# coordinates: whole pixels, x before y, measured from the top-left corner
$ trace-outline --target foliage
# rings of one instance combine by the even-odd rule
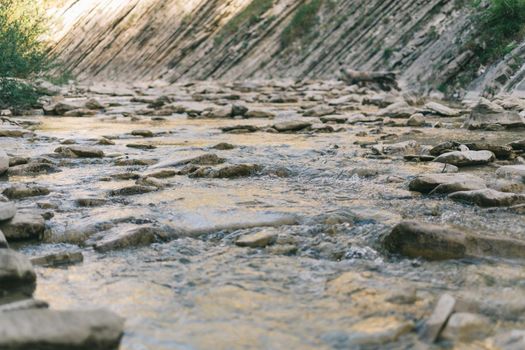
[[[36,106],[38,100],[41,95],[33,85],[22,80],[6,78],[0,78],[0,109],[10,108],[13,107],[19,109],[27,109]]]
[[[481,8],[481,3],[479,0],[475,2],[475,6],[480,10],[478,15],[479,35],[478,39],[483,45],[476,48],[475,52],[483,64],[489,64],[501,58],[512,51],[515,46],[515,42],[522,40],[525,35],[525,0],[490,0],[490,5],[484,9]]]
[[[1,0],[0,5],[0,108],[12,107],[22,109],[31,107],[35,105],[39,96],[38,91],[26,80],[20,79],[31,79],[47,70],[50,66],[50,61],[47,56],[45,44],[41,41],[46,29],[46,22],[44,14],[37,0]]]
[[[310,0],[310,1],[300,6],[289,24],[284,30],[281,35],[280,42],[281,40],[281,47],[285,48],[288,47],[298,39],[304,39],[310,36],[313,30],[319,22],[318,13],[324,0]]]
[[[241,27],[247,25],[248,27],[253,25],[259,21],[261,16],[271,8],[273,4],[273,0],[252,0],[252,2],[245,8],[226,23],[216,38],[216,43],[219,44],[223,42],[225,38],[231,37],[238,33]]]
[[[44,44],[40,39],[45,32],[45,16],[35,0],[2,0],[0,4],[0,77],[6,77],[27,78],[34,74],[43,71],[48,63]]]
[[[474,53],[473,58],[465,65],[460,73],[448,81],[444,81],[439,87],[440,91],[447,92],[458,87],[464,87],[478,77],[478,72],[481,66],[487,66],[493,64],[511,52],[525,36],[525,0],[476,0],[470,3],[474,8],[475,13],[471,19],[474,26],[474,32],[467,41],[463,44],[463,48],[470,50]],[[456,0],[460,5],[465,6],[461,0]]]

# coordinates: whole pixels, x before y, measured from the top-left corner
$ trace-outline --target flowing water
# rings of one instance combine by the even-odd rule
[[[96,96],[105,104],[120,102],[123,106],[108,108],[104,114],[84,118],[40,116],[20,118],[36,122],[34,138],[0,139],[0,145],[10,154],[37,157],[53,153],[63,140],[72,139],[81,145],[93,145],[103,136],[111,137],[116,145],[96,146],[107,154],[103,159],[54,159],[62,171],[46,175],[9,177],[10,183],[37,183],[50,189],[52,194],[41,198],[29,198],[17,202],[19,209],[36,209],[36,202],[48,202],[58,205],[48,223],[45,241],[19,244],[15,247],[31,257],[59,251],[82,251],[85,262],[65,268],[37,268],[38,284],[35,297],[48,301],[53,309],[109,308],[127,319],[121,350],[205,349],[349,349],[360,345],[378,348],[377,334],[397,335],[380,348],[404,349],[418,347],[417,333],[402,330],[420,327],[432,310],[438,296],[448,291],[465,300],[465,307],[489,315],[497,331],[524,327],[525,274],[522,261],[487,258],[440,262],[430,262],[390,256],[381,249],[381,238],[403,219],[453,224],[500,237],[525,238],[525,219],[522,213],[503,209],[485,209],[456,203],[442,196],[424,196],[408,191],[408,181],[418,174],[436,172],[434,164],[405,162],[401,157],[368,157],[369,151],[354,142],[376,140],[379,135],[356,136],[378,126],[341,124],[344,130],[336,133],[222,133],[220,127],[242,124],[264,126],[285,120],[298,119],[318,122],[318,118],[306,118],[297,113],[299,104],[252,104],[276,111],[276,120],[189,119],[181,113],[154,120],[146,115],[134,120],[121,114],[146,107],[126,97]],[[193,178],[183,175],[160,180],[166,186],[157,191],[133,196],[108,196],[109,191],[134,184],[136,180],[119,180],[112,175],[135,173],[142,175],[156,170],[145,166],[116,166],[115,159],[124,155],[130,159],[152,159],[161,162],[204,154],[213,153],[226,159],[226,164],[259,164],[265,169],[260,175],[231,179]],[[144,246],[99,253],[89,246],[73,244],[73,232],[89,231],[86,235],[97,237],[149,223],[176,233],[168,239]],[[410,132],[412,128],[383,128],[383,134],[397,134],[395,141],[414,140],[428,146],[447,140],[484,141],[504,144],[524,137],[522,132],[474,132],[452,127],[440,129],[420,128],[421,133]],[[276,244],[258,249],[235,246],[237,237],[261,231],[278,233]],[[101,207],[79,208],[74,199],[90,197],[108,200]],[[493,166],[465,169],[488,180],[495,179]],[[129,134],[136,129],[150,129],[156,136],[142,139]],[[130,143],[152,144],[157,149],[143,150],[126,147]],[[223,141],[237,146],[230,151],[210,148]],[[179,98],[188,105],[194,102],[186,95]]]

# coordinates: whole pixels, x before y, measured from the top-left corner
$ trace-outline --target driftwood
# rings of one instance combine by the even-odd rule
[[[365,84],[377,84],[382,90],[389,91],[393,89],[400,90],[397,81],[397,74],[394,72],[385,72],[363,71],[357,71],[345,68],[341,69],[342,80],[351,85],[356,84],[360,85]]]

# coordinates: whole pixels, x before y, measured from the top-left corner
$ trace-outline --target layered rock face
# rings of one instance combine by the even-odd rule
[[[472,54],[461,50],[457,45],[469,32],[468,8],[457,1],[441,0],[374,0],[370,1],[350,0],[316,0],[308,2],[297,0],[252,1],[248,0],[129,0],[67,0],[58,2],[48,11],[55,20],[53,49],[65,63],[65,67],[80,78],[95,80],[117,79],[130,81],[163,79],[171,82],[198,79],[219,79],[230,80],[252,78],[318,78],[327,79],[338,78],[340,68],[349,67],[359,70],[394,70],[401,73],[401,81],[410,86],[436,86],[458,72]]]

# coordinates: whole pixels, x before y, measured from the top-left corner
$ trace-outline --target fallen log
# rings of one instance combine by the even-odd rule
[[[341,79],[349,84],[359,84],[368,83],[377,84],[383,90],[389,91],[393,89],[400,90],[397,81],[397,74],[394,72],[365,71],[357,71],[349,69],[341,68]]]

